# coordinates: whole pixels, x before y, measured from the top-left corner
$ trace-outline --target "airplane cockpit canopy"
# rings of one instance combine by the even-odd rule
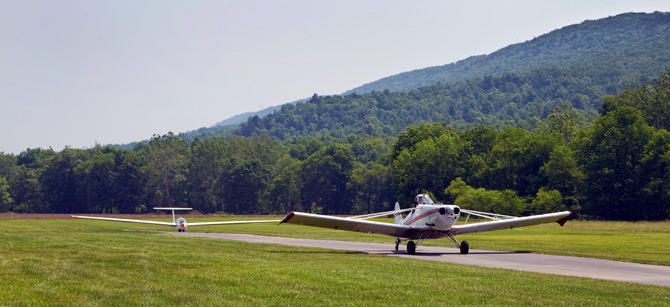
[[[426,194],[420,194],[415,197],[415,202],[414,200],[415,205],[422,204],[432,204],[434,203],[430,197]]]

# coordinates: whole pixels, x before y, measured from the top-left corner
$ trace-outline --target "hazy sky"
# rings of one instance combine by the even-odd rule
[[[508,45],[528,40],[564,26],[627,12],[670,11],[670,1],[451,1],[447,0],[421,1],[178,1],[0,0],[0,152],[17,154],[28,148],[51,147],[58,152],[66,146],[86,148],[99,144],[126,143],[150,138],[154,134],[179,133],[211,125],[235,115],[308,97],[315,93],[322,95],[337,94],[375,80],[409,70],[451,63],[473,55],[488,54]]]

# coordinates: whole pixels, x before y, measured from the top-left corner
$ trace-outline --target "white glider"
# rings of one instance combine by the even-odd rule
[[[75,215],[71,215],[71,218],[101,220],[110,221],[125,222],[147,224],[177,227],[178,232],[184,232],[188,227],[197,226],[220,225],[242,224],[279,222],[281,220],[265,220],[243,221],[202,222],[200,223],[187,223],[184,217],[180,217],[175,220],[175,211],[193,210],[190,208],[165,207],[154,207],[155,210],[168,210],[172,211],[172,222],[165,222],[142,220],[111,218],[87,216]]]

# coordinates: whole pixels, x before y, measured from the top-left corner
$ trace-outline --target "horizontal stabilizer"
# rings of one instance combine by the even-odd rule
[[[155,207],[152,209],[157,210],[193,210],[192,208],[188,208],[174,207]]]

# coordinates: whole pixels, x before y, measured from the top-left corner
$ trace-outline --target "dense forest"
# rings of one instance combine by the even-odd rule
[[[416,192],[430,193],[438,200],[456,204],[469,209],[516,215],[541,213],[569,209],[582,218],[625,220],[657,220],[670,218],[670,133],[666,131],[670,116],[670,75],[670,70],[655,80],[604,98],[599,116],[592,122],[583,122],[583,112],[569,105],[549,105],[546,118],[539,120],[532,131],[512,126],[494,128],[481,125],[459,130],[446,123],[421,123],[403,129],[397,137],[377,136],[373,133],[304,137],[274,138],[254,126],[253,136],[215,137],[188,142],[172,134],[156,135],[146,144],[140,143],[132,150],[98,146],[90,149],[65,149],[59,152],[48,149],[29,149],[17,155],[0,154],[0,212],[91,213],[128,213],[149,212],[153,206],[188,206],[205,213],[220,212],[235,214],[285,213],[294,210],[332,214],[357,214],[390,209],[397,199],[406,208]],[[316,96],[306,104],[316,110],[329,108],[334,117],[341,112],[330,101],[345,98]],[[490,78],[491,87],[501,87],[507,84],[503,76]],[[382,123],[371,120],[363,129],[384,129]],[[413,114],[419,119],[443,111],[426,109],[426,113]],[[411,91],[397,94],[409,96],[419,94]],[[388,105],[401,111],[402,105]]]

